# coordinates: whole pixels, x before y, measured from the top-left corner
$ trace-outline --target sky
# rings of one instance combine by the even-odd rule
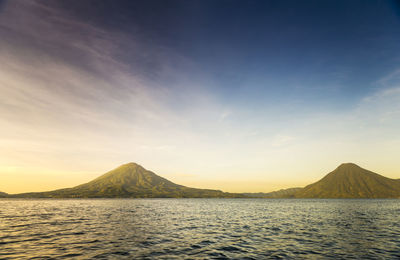
[[[396,1],[302,1],[148,0],[144,1],[118,0],[42,1],[0,0],[0,191],[11,193],[48,190],[74,186],[88,181],[124,163],[134,162],[176,183],[193,187],[218,189],[230,192],[266,192],[284,188],[305,186],[319,179],[342,163],[349,162],[391,178],[400,178],[400,3]]]

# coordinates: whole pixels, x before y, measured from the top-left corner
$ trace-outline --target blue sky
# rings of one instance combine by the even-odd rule
[[[400,151],[400,85],[400,4],[395,1],[98,1],[4,1],[0,2],[0,135],[0,169],[2,176],[0,190],[8,192],[34,191],[75,185],[88,180],[123,163],[134,161],[178,183],[198,187],[218,188],[228,191],[265,191],[304,185],[318,179],[341,163],[350,161],[392,178],[399,178],[400,168],[396,156]]]

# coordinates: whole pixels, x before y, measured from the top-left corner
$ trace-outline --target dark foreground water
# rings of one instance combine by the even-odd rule
[[[280,200],[258,199],[133,199],[95,200],[7,200],[0,200],[0,259],[51,258],[72,258],[83,259],[96,258],[119,259],[223,259],[308,258],[339,258],[377,259],[400,258],[400,200]]]

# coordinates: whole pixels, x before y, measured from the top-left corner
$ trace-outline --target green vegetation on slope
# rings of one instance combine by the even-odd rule
[[[313,184],[307,186],[294,194],[294,197],[299,198],[400,198],[400,180],[390,179],[362,168],[352,163],[346,163],[341,165],[319,181]]]

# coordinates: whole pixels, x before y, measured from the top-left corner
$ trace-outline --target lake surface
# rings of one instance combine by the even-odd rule
[[[249,259],[282,258],[287,259],[316,258],[339,258],[377,259],[400,258],[400,200],[299,200],[247,199],[152,199],[32,200],[2,199],[0,203],[0,259],[56,258],[145,259]]]

